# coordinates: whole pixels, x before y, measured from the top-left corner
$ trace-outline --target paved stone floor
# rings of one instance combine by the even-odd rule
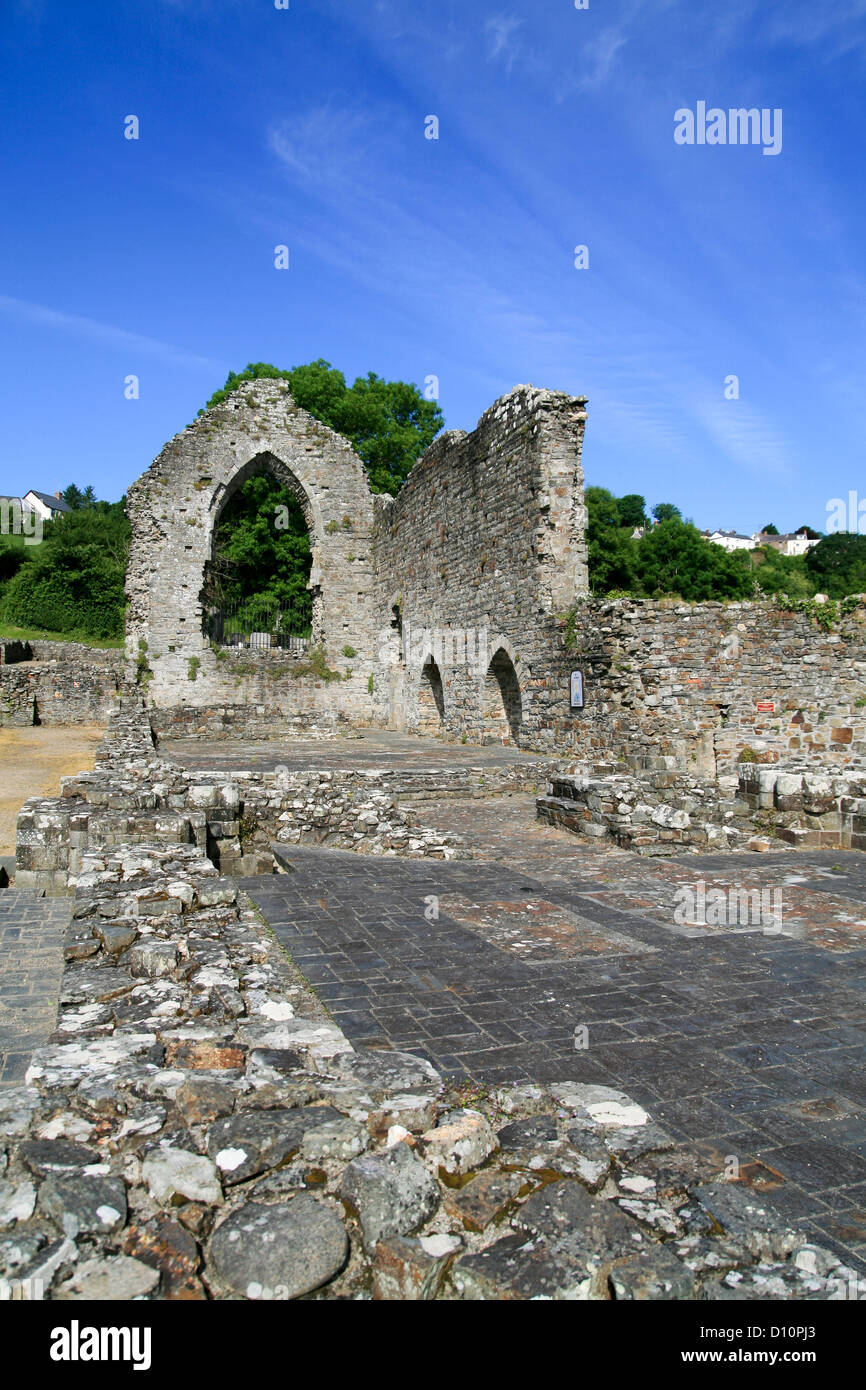
[[[422,738],[385,730],[363,730],[353,735],[332,739],[297,738],[265,740],[261,742],[189,740],[160,740],[159,751],[162,756],[178,761],[193,770],[232,770],[271,771],[279,764],[293,770],[375,769],[499,767],[514,764],[544,761],[553,755],[522,752],[513,747],[498,745],[483,746],[454,744],[431,738]]]
[[[665,862],[598,847],[536,822],[531,796],[424,803],[425,822],[460,830],[478,857],[466,862],[412,861],[293,846],[282,851],[291,873],[246,882],[275,933],[352,1041],[419,1052],[453,1076],[469,1074],[480,1080],[572,1078],[619,1086],[646,1105],[675,1138],[691,1140],[724,1164],[731,1155],[777,1206],[866,1270],[866,1099],[864,979],[866,960],[866,857],[838,852],[688,856]],[[702,881],[709,885],[779,889],[783,900],[781,933],[758,926],[688,927],[674,921],[674,892]]]
[[[31,1052],[43,1043],[54,1029],[63,964],[63,937],[71,915],[71,902],[65,898],[38,898],[32,893],[7,889],[0,892],[0,1087],[22,1083]]]

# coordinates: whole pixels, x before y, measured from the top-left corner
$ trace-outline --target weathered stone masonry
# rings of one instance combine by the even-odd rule
[[[440,725],[453,736],[512,739],[533,724],[531,672],[549,662],[560,640],[550,621],[588,590],[581,453],[586,414],[584,399],[521,385],[485,412],[472,435],[455,430],[442,435],[420,459],[396,499],[377,498],[374,547],[378,610],[400,624],[388,671],[387,703],[379,711],[391,724],[412,729],[423,723],[427,688],[441,679]],[[433,683],[423,672],[435,664]]]
[[[777,609],[771,602],[691,604],[634,600],[594,600],[578,605],[573,648],[566,652],[564,643],[538,675],[535,724],[525,731],[524,746],[554,746],[583,759],[609,758],[635,770],[678,769],[707,778],[734,773],[741,754],[748,749],[762,761],[784,761],[839,771],[863,768],[866,751],[866,609],[862,605],[834,631],[821,631],[805,613]],[[568,674],[573,666],[585,673],[585,709],[576,713],[569,709]]]
[[[127,496],[133,538],[128,575],[127,653],[131,666],[145,656],[150,697],[156,707],[263,705],[269,721],[340,710],[358,724],[369,720],[368,678],[372,672],[373,630],[370,542],[372,500],[363,466],[346,441],[295,405],[283,382],[255,382],[200,418],[169,443]],[[295,495],[307,520],[312,550],[313,644],[324,646],[334,659],[349,645],[359,653],[357,661],[340,660],[338,696],[323,680],[293,678],[300,661],[296,655],[271,653],[269,663],[218,659],[203,631],[202,591],[221,510],[242,483],[258,471],[268,471]]]
[[[105,722],[113,709],[122,683],[124,663],[122,653],[109,649],[103,650],[73,643],[42,641],[0,643],[0,725],[24,727],[36,724],[63,725]]]
[[[127,658],[144,678],[159,728],[199,732],[247,724],[238,711],[252,706],[264,728],[382,724],[460,736],[519,739],[530,663],[548,659],[551,634],[538,619],[551,619],[586,589],[583,488],[580,454],[585,415],[583,399],[521,386],[486,411],[474,433],[448,432],[425,451],[396,501],[371,496],[362,464],[345,441],[296,406],[282,382],[257,382],[243,388],[175,438],[128,494],[133,535],[128,580]],[[324,680],[295,655],[269,651],[265,657],[214,651],[203,632],[202,589],[221,509],[237,487],[257,470],[268,470],[296,495],[305,514],[312,542],[313,635],[340,680]],[[458,654],[446,673],[423,671],[443,627],[491,645],[469,661]],[[431,629],[430,652],[415,652],[410,633]]]
[[[602,758],[635,770],[674,768],[708,778],[732,772],[746,747],[764,759],[810,759],[840,770],[862,766],[866,725],[858,702],[866,696],[863,610],[848,616],[837,631],[823,632],[805,614],[778,610],[770,602],[689,605],[588,597],[582,457],[586,399],[521,385],[492,405],[472,433],[447,431],[420,457],[396,499],[371,496],[363,466],[348,444],[295,405],[283,382],[259,381],[244,387],[173,440],[128,494],[133,536],[128,582],[127,669],[147,690],[154,727],[160,735],[247,737],[301,731],[329,735],[354,726],[378,725],[473,742],[503,741],[548,754],[560,751],[590,761]],[[268,469],[300,499],[312,540],[313,638],[334,677],[326,680],[303,652],[214,650],[203,632],[202,589],[221,509],[238,485],[259,469]],[[569,708],[569,672],[577,666],[585,675],[585,708]]]

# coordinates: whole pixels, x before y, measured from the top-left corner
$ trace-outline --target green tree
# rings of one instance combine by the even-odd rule
[[[657,522],[663,522],[668,520],[681,519],[681,510],[673,504],[666,502],[655,504],[652,514]]]
[[[786,594],[789,598],[798,599],[811,598],[815,591],[815,585],[806,569],[804,557],[783,555],[777,550],[768,546],[757,551],[755,557],[758,562],[754,574],[756,583],[760,591],[766,595]]]
[[[763,527],[761,534],[772,535],[778,535],[780,534],[777,527],[771,522]]]
[[[312,613],[312,598],[306,587],[311,568],[311,546],[304,516],[296,499],[271,474],[263,473],[248,479],[229,500],[221,516],[215,542],[219,592],[214,585],[211,595],[220,607],[231,609],[242,607],[245,626],[249,628],[275,626],[276,611],[280,613],[279,629],[292,635],[304,635],[309,631]]]
[[[618,507],[621,525],[633,528],[643,527],[648,524],[648,518],[646,514],[646,502],[643,496],[636,494],[627,494],[618,499]]]
[[[124,617],[124,585],[129,543],[129,527],[122,502],[89,509],[78,508],[57,518],[46,526],[42,544],[24,550],[22,563],[3,589],[1,605],[3,617],[19,625],[101,639],[122,637]]]
[[[636,568],[638,580],[644,593],[649,596],[678,595],[689,601],[724,600],[747,598],[754,592],[754,585],[748,555],[743,552],[728,553],[724,549],[705,540],[695,526],[675,516],[659,521],[638,543]]]
[[[0,536],[0,585],[4,584],[16,574],[27,558],[30,548],[25,543],[25,537],[9,534]]]
[[[866,537],[852,532],[837,532],[823,538],[819,543],[808,551],[805,557],[805,568],[818,589],[833,598],[840,598],[853,593],[866,592]]]
[[[224,387],[212,394],[205,409],[221,404],[231,392],[246,382],[261,378],[286,380],[296,403],[348,439],[365,464],[373,492],[396,494],[415,462],[445,423],[438,402],[427,400],[415,384],[388,381],[371,372],[347,387],[343,374],[322,358],[313,362],[286,370],[264,363],[250,363],[241,373],[230,372]]]
[[[83,499],[83,495],[78,486],[72,483],[62,491],[61,496],[68,506],[74,510],[78,510],[82,507]]]
[[[622,525],[619,508],[619,501],[609,490],[595,485],[585,488],[585,501],[587,508],[589,526],[601,527],[605,529],[616,528]]]
[[[636,546],[631,537],[632,525],[622,526],[621,503],[609,490],[591,485],[584,493],[588,516],[587,529],[588,562],[590,586],[593,593],[604,594],[613,589],[632,590],[635,580]]]

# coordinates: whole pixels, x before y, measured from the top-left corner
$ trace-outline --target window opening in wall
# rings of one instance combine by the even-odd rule
[[[227,500],[218,518],[214,535],[212,560],[206,565],[203,599],[205,633],[213,642],[229,647],[278,647],[303,648],[311,635],[313,595],[308,587],[312,561],[310,537],[303,511],[297,497],[268,471],[261,471],[243,481]]]

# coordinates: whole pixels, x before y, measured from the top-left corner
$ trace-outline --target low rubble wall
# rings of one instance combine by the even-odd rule
[[[736,788],[731,777],[710,783],[679,772],[648,772],[640,776],[564,774],[551,778],[545,795],[536,799],[537,818],[584,836],[612,839],[618,846],[654,856],[689,851],[763,849],[776,840],[779,847],[866,849],[866,777],[848,778],[754,763],[740,763]]]
[[[40,724],[62,726],[105,723],[115,707],[123,678],[123,653],[117,650],[92,648],[73,643],[36,641],[0,643],[0,726],[25,727]]]
[[[223,774],[194,773],[157,757],[147,712],[138,697],[126,696],[98,753],[95,770],[61,779],[61,797],[28,799],[17,818],[16,886],[54,894],[67,892],[69,876],[78,873],[85,852],[108,845],[154,843],[194,846],[208,855],[224,874],[241,876],[273,871],[275,862],[270,847],[273,841],[327,845],[372,854],[400,854],[412,857],[452,858],[462,852],[459,837],[416,825],[416,815],[398,806],[394,794],[381,787],[376,773],[286,772]]]
[[[320,710],[278,715],[270,706],[253,702],[205,705],[179,704],[166,708],[153,707],[149,712],[153,730],[158,739],[211,740],[262,740],[302,736],[306,738],[331,739],[350,728],[349,722],[330,712]]]

